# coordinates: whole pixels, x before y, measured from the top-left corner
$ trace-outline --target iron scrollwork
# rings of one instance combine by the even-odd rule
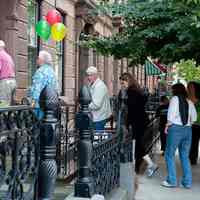
[[[93,135],[95,138],[98,137],[93,143],[93,147],[92,168],[92,174],[94,181],[94,183],[95,193],[104,195],[109,193],[112,189],[119,187],[120,169],[120,158],[119,154],[120,150],[120,136],[119,134],[115,134],[108,132],[109,133]]]
[[[59,112],[59,131],[57,147],[56,155],[56,159],[58,171],[58,174],[59,178],[66,179],[64,180],[70,181],[74,176],[76,172],[77,168],[77,153],[78,135],[76,129],[75,131],[73,127],[74,126],[70,127],[70,120],[69,115],[70,109],[74,108],[70,105],[68,105],[64,102],[61,101],[61,106]],[[68,130],[68,126],[69,124],[69,128]],[[74,118],[70,119],[73,120],[73,119]]]
[[[39,123],[36,119],[33,112],[31,107],[27,106],[15,106],[3,109],[2,107],[0,110],[0,199],[19,200],[31,199],[35,199],[38,168],[39,158],[39,151],[38,147],[39,141]]]

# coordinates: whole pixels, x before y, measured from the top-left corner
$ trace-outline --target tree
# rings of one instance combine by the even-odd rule
[[[178,76],[182,78],[186,81],[188,82],[191,81],[199,81],[200,79],[200,66],[198,66],[197,68],[196,63],[194,60],[190,60],[184,61],[186,60],[181,60],[176,66],[177,68]]]
[[[184,2],[188,4],[192,3],[196,4],[200,4],[200,0],[181,0]]]
[[[154,58],[158,58],[165,63],[173,63],[182,59],[193,59],[200,63],[200,26],[199,22],[200,12],[200,5],[197,0],[193,0],[187,3],[183,0],[176,1],[174,0],[146,0],[140,1],[132,0],[128,0],[128,2],[119,4],[101,3],[98,8],[98,13],[109,14],[113,16],[120,16],[123,21],[123,26],[121,31],[109,37],[96,37],[86,36],[83,44],[95,49],[103,55],[112,55],[116,58],[131,58],[133,64],[143,64],[147,56]]]

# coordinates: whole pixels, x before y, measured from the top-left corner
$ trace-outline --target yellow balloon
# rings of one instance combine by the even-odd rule
[[[51,28],[51,35],[52,39],[56,41],[60,41],[64,38],[67,33],[67,29],[63,23],[55,23]]]

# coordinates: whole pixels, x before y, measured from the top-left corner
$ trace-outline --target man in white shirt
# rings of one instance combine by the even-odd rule
[[[98,71],[96,67],[92,66],[91,66],[86,70],[87,78],[89,83],[92,100],[90,104],[89,105],[89,109],[91,110],[93,117],[93,119],[94,129],[98,131],[104,130],[107,119],[111,116],[111,112],[110,101],[109,95],[107,87],[104,82],[100,79],[98,75]]]

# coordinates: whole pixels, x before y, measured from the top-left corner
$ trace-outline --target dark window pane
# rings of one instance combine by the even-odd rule
[[[28,82],[29,86],[31,85],[32,81],[32,77],[36,69],[36,65],[37,49],[37,44],[36,40],[37,38],[35,30],[35,26],[37,22],[37,10],[38,5],[35,0],[28,0]]]

